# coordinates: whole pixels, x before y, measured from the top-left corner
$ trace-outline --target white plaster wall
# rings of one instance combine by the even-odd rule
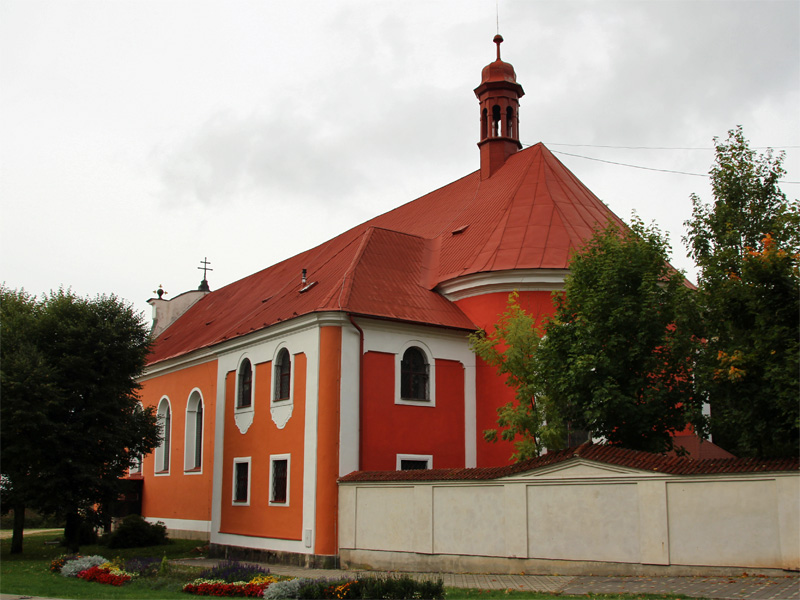
[[[640,550],[638,495],[635,483],[599,484],[587,484],[534,486],[528,487],[528,507],[529,555],[540,558],[586,560],[621,562],[638,562]]]
[[[407,487],[360,487],[356,493],[356,515],[355,538],[357,547],[378,550],[413,551],[414,529],[411,525],[415,520],[414,486]]]
[[[433,487],[433,553],[496,556],[505,556],[504,515],[504,488],[501,484],[492,486],[483,486]]]
[[[728,566],[751,566],[764,567],[781,564],[780,535],[775,480],[755,480],[751,481],[712,481],[667,483],[667,497],[671,563]]]
[[[575,478],[569,478],[570,467],[553,472],[550,478],[539,472],[498,480],[468,482],[421,482],[417,484],[372,482],[340,484],[339,531],[340,551],[344,557],[357,556],[359,564],[388,569],[387,559],[409,570],[442,570],[477,560],[493,569],[503,568],[496,560],[529,562],[508,562],[508,573],[530,568],[557,573],[569,572],[570,564],[581,564],[595,572],[614,574],[665,574],[657,569],[677,569],[683,574],[701,574],[718,567],[738,574],[740,569],[799,569],[800,558],[800,473],[673,476],[624,469],[615,474],[605,469],[595,469],[592,478],[586,464],[575,464]]]

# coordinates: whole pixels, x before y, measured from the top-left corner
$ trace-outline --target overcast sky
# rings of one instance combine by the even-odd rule
[[[210,285],[214,290],[324,241],[358,224],[478,169],[478,102],[474,95],[482,67],[495,59],[496,0],[152,1],[0,0],[0,282],[38,294],[65,285],[82,296],[114,292],[151,317],[146,301],[162,283],[170,298],[197,286],[203,275],[197,268],[205,256],[211,262]],[[527,145],[543,141],[551,150],[658,169],[706,174],[713,161],[713,138],[740,124],[754,147],[786,148],[787,181],[800,182],[800,3],[796,1],[667,1],[499,0],[503,60],[511,62],[525,91],[520,110],[520,139]],[[693,191],[710,201],[708,178],[644,170],[556,154],[590,189],[626,221],[633,211],[670,233],[674,264],[694,275],[681,241]],[[800,197],[800,185],[787,183],[782,188],[792,198]]]

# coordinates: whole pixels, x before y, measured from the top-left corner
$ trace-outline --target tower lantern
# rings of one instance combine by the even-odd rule
[[[482,69],[482,82],[474,91],[480,103],[480,163],[481,179],[486,179],[499,169],[510,156],[522,148],[519,138],[518,125],[519,100],[524,94],[522,86],[516,82],[516,75],[512,65],[501,60],[500,53],[500,45],[503,41],[502,36],[496,35],[493,40],[497,47],[497,59]]]

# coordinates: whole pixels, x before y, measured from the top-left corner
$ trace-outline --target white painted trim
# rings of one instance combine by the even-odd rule
[[[189,395],[186,404],[185,416],[184,449],[184,474],[189,475],[203,474],[203,452],[201,449],[200,460],[200,467],[195,470],[194,463],[196,444],[196,409],[190,411],[190,406],[194,395],[197,394],[198,399],[197,404],[203,407],[203,414],[201,438],[202,445],[205,445],[206,439],[205,433],[207,420],[205,412],[205,403],[200,388],[194,387]],[[190,419],[190,412],[194,416]]]
[[[269,505],[277,507],[290,507],[291,473],[291,454],[277,454],[269,456],[269,487],[268,491],[269,499]],[[286,489],[286,498],[285,502],[275,502],[272,497],[274,472],[273,471],[273,467],[274,461],[278,461],[281,460],[287,460]]]
[[[171,518],[145,517],[145,520],[151,523],[162,522],[169,530],[174,530],[195,531],[199,532],[210,533],[211,529],[211,521],[203,520],[179,519]]]
[[[251,499],[252,477],[252,457],[233,457],[231,505],[237,507],[246,506],[250,506]],[[237,464],[247,464],[247,497],[246,501],[236,501],[236,486]]]
[[[303,540],[289,540],[277,538],[268,538],[225,533],[220,533],[212,534],[211,542],[216,544],[241,547],[253,549],[268,550],[283,552],[289,552],[299,554],[312,554],[311,550],[305,546]]]
[[[136,380],[142,382],[166,374],[182,370],[189,367],[205,363],[244,348],[256,347],[264,341],[270,342],[280,338],[286,338],[297,333],[328,325],[337,326],[345,326],[349,321],[347,313],[337,311],[317,313],[306,315],[280,323],[274,324],[264,329],[221,342],[208,348],[198,349],[177,357],[163,360],[146,368],[144,373]],[[262,362],[270,359],[266,358],[255,362]]]
[[[169,446],[165,448],[165,438],[154,451],[154,476],[160,477],[165,476],[169,476],[173,466],[172,453],[172,449],[174,445],[173,428],[174,414],[169,397],[164,394],[160,399],[157,405],[157,422],[161,420],[162,416],[161,409],[162,405],[166,400],[166,405],[169,412]],[[159,467],[163,465],[165,450],[167,455],[168,469],[159,470]]]
[[[427,465],[426,469],[433,469],[433,455],[407,454],[397,454],[396,461],[396,470],[399,471],[401,470],[401,464],[403,460],[427,461]]]
[[[429,347],[425,343],[418,339],[413,339],[405,342],[395,354],[395,377],[394,404],[434,408],[436,405],[436,399],[435,358]],[[401,368],[402,358],[405,352],[411,347],[416,347],[424,353],[428,366],[428,398],[424,400],[414,399],[404,399],[401,395]]]
[[[450,301],[455,301],[474,296],[500,292],[527,291],[559,291],[564,289],[564,279],[569,270],[565,269],[525,269],[523,270],[511,270],[480,273],[455,278],[441,283],[436,286],[435,290]]]
[[[362,357],[360,355],[360,334],[349,322],[347,327],[342,327],[340,395],[339,459],[339,476],[343,476],[359,469],[360,435],[360,373]]]

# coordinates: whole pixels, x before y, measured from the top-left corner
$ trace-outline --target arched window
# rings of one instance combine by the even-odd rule
[[[286,400],[290,398],[291,370],[291,359],[288,349],[281,349],[275,362],[274,371],[274,380],[275,384],[274,393],[274,401]]]
[[[501,110],[499,105],[494,105],[492,109],[492,137],[498,137],[501,135],[501,131],[500,127],[501,123]]]
[[[202,467],[203,435],[203,401],[199,390],[194,390],[190,396],[187,403],[185,437],[184,448],[185,452],[184,469],[188,471],[199,471]]]
[[[429,367],[424,352],[416,346],[411,346],[404,353],[401,362],[401,398],[413,400],[429,400]]]
[[[513,108],[509,106],[506,110],[506,136],[510,138],[515,138],[514,125],[514,119]]]
[[[155,461],[156,459],[155,471],[158,473],[168,473],[170,466],[171,434],[171,410],[168,398],[164,397],[160,401],[157,412],[157,422],[162,439],[160,444],[156,449]]]
[[[480,139],[483,140],[487,138],[488,134],[488,112],[486,108],[484,108],[481,113],[481,132]]]
[[[238,375],[238,390],[236,408],[243,408],[252,406],[252,386],[253,374],[252,365],[249,359],[244,359],[240,365]]]

